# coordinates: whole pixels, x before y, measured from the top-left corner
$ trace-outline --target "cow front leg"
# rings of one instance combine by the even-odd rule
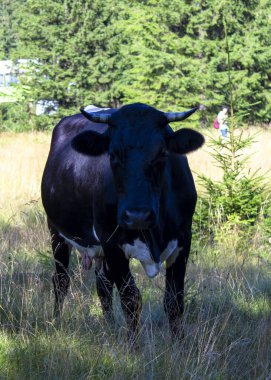
[[[104,317],[108,322],[112,322],[114,318],[113,317],[113,305],[112,307],[113,289],[114,282],[112,276],[105,260],[101,258],[97,258],[99,259],[95,259],[96,269],[95,267],[96,283],[97,293],[100,300],[103,313]]]
[[[164,308],[166,313],[168,317],[170,329],[173,336],[177,338],[182,338],[184,334],[183,331],[183,323],[182,319],[184,307],[184,282],[186,267],[186,258],[184,254],[183,250],[179,252],[175,262],[171,264],[170,260],[167,261],[166,276],[165,292],[164,303]]]
[[[138,324],[141,311],[142,307],[142,300],[140,292],[136,285],[133,277],[130,270],[129,265],[129,260],[127,260],[122,250],[116,246],[110,245],[106,245],[104,249],[106,261],[111,274],[113,280],[117,287],[120,296],[121,304],[125,317],[127,325],[128,331],[128,338],[130,342],[133,342],[137,334],[138,328]]]
[[[126,276],[126,280],[122,282],[122,285],[119,285],[118,288],[121,301],[122,308],[124,313],[128,329],[128,337],[129,341],[133,342],[137,335],[138,331],[138,326],[140,315],[142,308],[142,298],[140,292],[135,283],[133,276],[129,272],[128,279]]]
[[[69,288],[70,282],[70,277],[68,271],[71,248],[62,237],[58,234],[57,230],[48,223],[49,228],[51,236],[51,241],[53,253],[55,261],[55,267],[56,269],[52,279],[54,289],[55,299],[54,314],[54,318],[58,319],[61,315],[63,307],[64,300]]]

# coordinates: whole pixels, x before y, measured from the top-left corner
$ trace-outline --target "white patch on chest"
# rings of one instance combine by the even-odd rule
[[[161,268],[161,263],[155,263],[152,258],[150,254],[150,251],[146,244],[137,238],[134,242],[133,244],[123,244],[121,248],[122,248],[124,252],[127,259],[132,258],[136,259],[140,261],[148,277],[152,278],[154,277],[160,272]]]
[[[178,240],[173,240],[171,241],[170,241],[164,251],[162,252],[161,257],[161,261],[163,262],[167,260],[173,253],[177,247],[178,242],[176,241]]]
[[[184,248],[182,247],[178,247],[178,243],[177,240],[173,240],[169,242],[166,248],[162,253],[161,256],[161,260],[162,262],[166,261],[166,267],[168,268],[175,263],[176,260],[179,255],[180,251]]]
[[[152,258],[148,246],[138,238],[131,244],[123,244],[121,248],[122,248],[124,252],[127,259],[132,258],[136,259],[140,261],[148,277],[152,278],[156,276],[160,272],[161,268],[161,263],[162,262],[167,260],[167,267],[173,264],[178,256],[180,250],[177,246],[177,240],[170,241],[167,246],[165,250],[161,253],[161,261],[160,263],[155,263]],[[168,265],[171,257],[173,258],[173,261]]]
[[[91,247],[84,247],[80,245],[71,239],[70,239],[66,237],[62,234],[60,233],[61,236],[70,244],[79,251],[81,255],[82,265],[84,269],[90,269],[92,265],[92,259],[96,257],[103,257],[104,255],[101,245],[95,245]],[[95,237],[96,238],[97,234]],[[98,238],[97,239],[99,242]]]

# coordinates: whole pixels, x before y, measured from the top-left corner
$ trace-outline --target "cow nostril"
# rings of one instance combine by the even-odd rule
[[[133,228],[147,228],[153,223],[155,219],[154,213],[151,209],[151,211],[147,210],[126,210],[123,212],[122,219],[123,223],[127,225],[128,227]]]

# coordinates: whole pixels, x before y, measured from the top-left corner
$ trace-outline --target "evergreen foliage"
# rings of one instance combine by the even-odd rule
[[[266,213],[270,204],[267,194],[267,188],[263,177],[256,173],[246,172],[245,165],[248,157],[243,155],[243,149],[251,145],[253,139],[250,137],[244,137],[242,128],[238,132],[235,127],[236,123],[240,117],[234,114],[235,101],[235,92],[232,78],[233,68],[231,47],[228,32],[228,21],[225,16],[223,22],[224,26],[228,71],[228,88],[230,100],[230,118],[229,137],[217,140],[211,139],[211,145],[213,149],[211,155],[214,159],[217,166],[223,171],[223,179],[220,181],[214,181],[205,175],[201,175],[200,179],[205,189],[205,193],[201,200],[201,207],[198,208],[197,220],[200,221],[200,228],[204,225],[203,229],[207,227],[213,233],[217,233],[222,227],[230,229],[240,228],[240,231],[244,231],[247,227],[254,226],[259,219]]]
[[[251,145],[253,141],[251,137],[244,138],[242,131],[237,136],[235,131],[230,133],[229,139],[226,143],[221,140],[212,140],[211,145],[213,149],[211,155],[214,159],[218,167],[222,169],[223,173],[223,177],[221,181],[214,181],[210,178],[204,175],[199,176],[204,189],[204,193],[201,199],[198,211],[197,220],[211,232],[218,231],[224,223],[228,223],[228,226],[238,226],[242,229],[255,225],[259,218],[266,213],[267,207],[267,189],[262,175],[245,170],[245,164],[247,157],[242,153],[243,149]]]
[[[16,48],[17,44],[17,37],[18,25],[16,25],[16,17],[15,13],[17,8],[19,8],[22,3],[22,0],[0,0],[0,26],[1,24],[0,33],[0,59],[2,60],[11,58],[12,51]]]
[[[232,47],[232,81],[235,97],[234,101],[236,109],[247,123],[265,123],[270,121],[270,96],[269,91],[270,75],[270,50],[268,46],[270,38],[270,26],[269,19],[270,3],[266,0],[250,0],[246,2],[225,0],[174,0],[170,2],[163,0],[110,0],[103,2],[96,0],[49,0],[45,2],[38,0],[0,0],[1,18],[4,27],[0,34],[1,57],[15,59],[24,58],[32,60],[29,76],[21,79],[21,84],[28,90],[22,94],[31,103],[41,99],[56,100],[60,106],[60,114],[70,114],[83,105],[92,104],[117,107],[125,103],[142,101],[165,110],[174,110],[191,107],[197,103],[201,103],[207,106],[207,111],[195,116],[200,118],[201,126],[210,125],[221,104],[228,104],[230,100],[227,85],[227,59],[224,35],[223,19],[227,18],[229,42]]]

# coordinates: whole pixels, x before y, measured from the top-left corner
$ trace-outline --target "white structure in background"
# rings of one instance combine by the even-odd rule
[[[17,84],[18,82],[18,78],[16,74],[15,68],[13,62],[10,60],[0,60],[0,87],[9,87],[13,84]]]
[[[39,100],[36,104],[36,115],[41,115],[45,114],[50,115],[54,114],[56,112],[58,108],[58,103],[54,101],[50,100]]]
[[[16,86],[19,82],[19,77],[23,75],[30,75],[30,63],[37,63],[37,61],[28,59],[20,59],[15,62],[8,60],[0,60],[0,103],[11,103],[18,102],[18,91],[16,91]],[[58,108],[58,102],[51,100],[39,100],[36,104],[36,115],[41,115],[45,114],[50,115],[54,114]]]

